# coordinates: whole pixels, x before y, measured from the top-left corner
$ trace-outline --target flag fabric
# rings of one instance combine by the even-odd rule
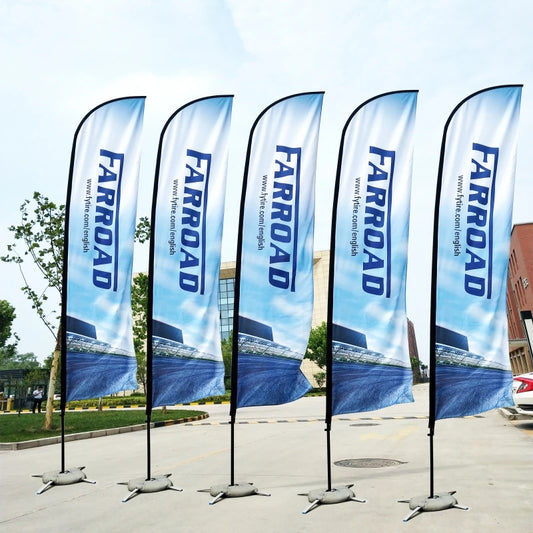
[[[436,302],[433,322],[435,378],[435,415],[437,419],[465,416],[512,404],[512,377],[509,358],[506,306],[507,271],[508,265],[521,86],[501,86],[480,91],[468,97],[454,111],[448,120],[444,132],[437,190],[436,225]]]
[[[144,97],[133,97],[114,100],[103,104],[89,113],[79,126],[74,138],[67,196],[63,285],[62,343],[66,380],[65,401],[103,396],[119,391],[137,388],[136,375],[136,360],[133,347],[131,301],[131,284],[140,154],[140,140],[144,110]]]
[[[222,361],[218,301],[218,288],[228,152],[228,142],[233,96],[215,96],[194,101],[179,109],[168,121],[161,135],[153,202],[150,282],[151,286],[151,308],[149,312],[151,351],[153,406],[170,405],[224,393],[224,366]]]
[[[328,358],[330,379],[327,393],[331,395],[331,415],[374,410],[398,403],[413,402],[411,389],[412,375],[409,355],[405,293],[407,264],[413,139],[417,99],[417,91],[401,91],[377,96],[356,109],[346,124],[342,136],[334,201],[330,273],[330,305],[328,324]]]
[[[272,405],[290,402],[300,397],[312,387],[299,368],[306,349],[312,318],[313,296],[313,252],[315,177],[316,158],[323,93],[306,93],[288,97],[272,104],[256,120],[250,136],[244,180],[237,257],[236,295],[234,326],[234,359],[232,371],[232,393],[237,381],[237,400],[232,396],[232,408],[257,405]]]

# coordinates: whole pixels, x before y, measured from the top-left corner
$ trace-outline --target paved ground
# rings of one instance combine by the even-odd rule
[[[459,504],[470,507],[469,512],[456,509],[422,514],[405,523],[401,520],[409,513],[409,506],[396,500],[429,494],[429,440],[427,436],[427,385],[415,386],[415,402],[373,412],[335,417],[331,434],[333,462],[349,459],[386,459],[400,462],[394,466],[355,468],[332,465],[334,487],[354,483],[355,496],[366,499],[367,503],[350,502],[320,506],[306,515],[301,514],[308,504],[307,497],[297,494],[327,487],[326,439],[323,420],[325,398],[307,398],[282,406],[239,409],[235,431],[235,460],[236,482],[249,482],[272,495],[227,499],[210,506],[211,495],[196,491],[230,481],[230,428],[227,424],[229,405],[204,406],[211,416],[207,421],[152,429],[151,473],[157,475],[172,473],[170,480],[184,492],[168,491],[139,495],[124,504],[120,501],[128,494],[127,487],[116,483],[146,476],[146,433],[142,431],[66,443],[66,467],[86,466],[87,477],[98,482],[94,485],[86,483],[55,487],[38,496],[34,493],[41,487],[41,480],[30,476],[60,468],[60,445],[0,452],[0,527],[3,532],[133,532],[148,528],[168,528],[180,532],[314,532],[330,530],[368,532],[472,532],[533,531],[533,421],[511,421],[495,411],[468,418],[437,421],[435,441],[435,492],[456,491]]]

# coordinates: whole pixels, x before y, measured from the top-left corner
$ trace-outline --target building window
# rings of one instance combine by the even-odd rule
[[[220,327],[221,337],[224,339],[228,339],[229,335],[233,329],[234,293],[234,279],[219,279],[219,297],[218,301],[220,317]]]

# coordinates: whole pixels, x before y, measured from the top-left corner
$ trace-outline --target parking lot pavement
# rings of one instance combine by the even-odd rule
[[[30,475],[60,469],[60,445],[0,452],[0,527],[4,533],[41,530],[59,532],[128,532],[163,526],[181,532],[232,531],[285,532],[320,532],[332,530],[367,532],[475,532],[529,531],[533,522],[533,472],[532,435],[495,411],[465,418],[437,421],[435,436],[435,492],[456,491],[458,503],[471,509],[421,513],[406,523],[401,520],[409,513],[409,505],[396,501],[429,493],[429,444],[427,436],[427,384],[414,387],[415,402],[372,412],[334,417],[331,434],[332,486],[355,484],[352,490],[367,503],[349,502],[320,506],[303,516],[302,512],[309,504],[307,497],[298,494],[327,487],[326,436],[324,429],[325,398],[306,398],[281,406],[239,409],[235,431],[235,482],[247,482],[272,495],[225,499],[211,506],[212,496],[197,490],[230,483],[230,428],[228,422],[229,405],[202,406],[210,415],[208,420],[154,429],[151,433],[151,476],[171,474],[170,480],[184,492],[167,491],[137,495],[125,504],[120,501],[128,495],[127,487],[118,483],[147,475],[146,431],[66,443],[66,467],[86,466],[85,474],[97,484],[82,483],[54,487],[37,496],[42,481]]]

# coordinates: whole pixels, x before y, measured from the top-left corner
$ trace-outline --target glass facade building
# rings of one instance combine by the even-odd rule
[[[222,262],[220,270],[219,281],[219,299],[220,325],[221,337],[226,340],[233,329],[235,290],[236,262]],[[314,299],[312,323],[312,327],[316,327],[327,320],[328,281],[329,273],[329,251],[315,251],[313,261],[314,295]],[[301,367],[302,371],[311,382],[316,385],[314,374],[321,371],[319,367],[313,362],[308,359],[303,359]]]
[[[219,290],[218,301],[220,317],[220,333],[222,339],[227,339],[233,330],[235,294],[236,261],[221,262],[219,274]],[[319,326],[327,320],[328,285],[329,277],[329,251],[315,251],[313,258],[314,300],[313,305],[312,328]],[[314,362],[304,358],[301,367],[302,371],[311,382],[316,385],[314,374],[322,371]],[[410,334],[414,343],[414,355],[418,358],[414,328],[411,324],[412,333]]]
[[[228,339],[229,335],[233,329],[234,290],[235,281],[234,278],[219,279],[219,296],[218,300],[220,315],[220,323],[221,337],[224,339]]]

